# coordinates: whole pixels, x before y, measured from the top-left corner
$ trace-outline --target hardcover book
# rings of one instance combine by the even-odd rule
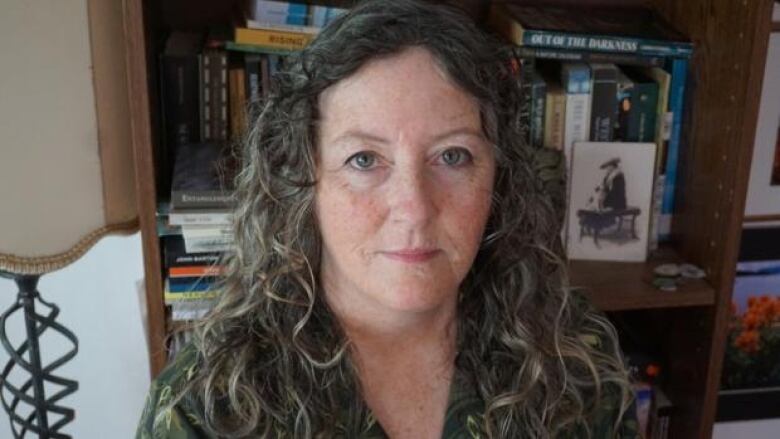
[[[173,176],[171,190],[171,211],[168,215],[199,209],[217,210],[231,208],[233,201],[232,193],[233,185],[233,180],[237,167],[235,160],[231,157],[227,147],[223,147],[213,142],[193,143],[180,146],[177,156]],[[169,224],[177,224],[169,218]]]
[[[616,100],[617,90],[617,86],[616,82],[617,78],[618,70],[616,66],[612,64],[607,64],[595,63],[590,65],[592,79],[592,88],[590,140],[607,142],[612,140],[615,120],[618,109]]]
[[[164,197],[168,196],[177,148],[181,145],[200,141],[199,84],[199,62],[198,55],[203,42],[203,36],[196,33],[173,32],[166,42],[166,47],[160,56],[161,88],[164,141],[156,159],[159,163],[157,176],[159,189]]]
[[[520,46],[600,52],[605,52],[651,56],[666,56],[687,57],[691,55],[693,46],[685,37],[670,26],[657,14],[650,9],[603,7],[590,6],[586,9],[569,6],[541,6],[498,3],[491,7],[491,21],[498,32]]]
[[[656,148],[654,143],[596,142],[576,142],[573,149],[571,182],[568,206],[568,237],[567,254],[570,259],[641,262],[647,259],[648,230],[653,182],[653,170]]]

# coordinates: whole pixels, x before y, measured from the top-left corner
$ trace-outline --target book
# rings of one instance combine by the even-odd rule
[[[646,68],[639,71],[656,82],[658,91],[656,114],[655,142],[658,147],[654,171],[656,182],[654,188],[651,227],[651,237],[647,247],[650,252],[658,248],[663,197],[663,192],[665,187],[664,172],[664,167],[667,145],[671,133],[672,115],[668,111],[668,101],[671,77],[663,68]]]
[[[569,259],[636,262],[645,262],[647,255],[648,226],[653,184],[653,166],[657,146],[653,143],[600,142],[576,142],[573,149],[570,194],[568,202],[568,235],[567,254]]]
[[[612,64],[607,64],[595,63],[590,65],[591,77],[591,91],[592,95],[591,102],[590,133],[590,140],[608,142],[612,140],[614,132],[614,127],[616,115],[618,110],[616,98],[617,92],[617,86],[616,82],[618,70],[616,66]]]
[[[529,144],[534,147],[539,148],[543,147],[544,141],[544,122],[546,98],[546,83],[540,74],[534,70],[531,72],[530,93],[530,116],[529,139]]]
[[[179,235],[173,235],[164,237],[162,246],[163,248],[163,257],[166,269],[170,269],[178,267],[209,267],[214,266],[220,263],[223,256],[223,254],[219,252],[193,253],[186,253],[184,244],[183,237]]]
[[[683,58],[670,59],[666,67],[671,76],[671,81],[669,91],[669,111],[672,116],[672,124],[670,133],[666,159],[664,166],[665,182],[661,215],[659,226],[659,241],[664,242],[670,239],[672,217],[674,209],[677,171],[681,145],[681,134],[685,93],[688,70],[688,60]]]
[[[163,51],[160,56],[160,75],[161,97],[164,140],[156,158],[158,164],[157,171],[159,198],[167,198],[174,166],[177,148],[181,145],[200,141],[199,84],[199,54],[203,41],[202,34],[195,33],[173,32],[168,38]]]
[[[253,29],[241,27],[235,28],[234,44],[253,46],[265,49],[288,51],[294,51],[299,50],[307,46],[317,34],[309,32],[267,29]]]
[[[171,293],[202,292],[215,289],[216,282],[214,279],[206,278],[169,278],[168,281],[167,290]]]
[[[215,210],[204,211],[194,210],[190,211],[182,210],[178,211],[172,210],[169,214],[169,221],[171,225],[177,225],[181,226],[186,225],[231,225],[232,210],[226,209],[213,209]]]
[[[304,3],[264,0],[252,0],[249,9],[249,16],[251,20],[263,23],[274,24],[305,25],[308,23],[309,7]]]
[[[229,68],[229,99],[230,115],[229,119],[230,127],[230,136],[233,140],[238,141],[243,137],[247,127],[247,98],[245,86],[246,84],[245,71],[243,66]]]
[[[221,212],[230,208],[233,204],[233,179],[237,170],[236,160],[231,155],[229,149],[214,142],[184,144],[179,147],[173,174],[170,196],[171,200],[168,215],[168,224],[173,225],[180,225],[188,223],[177,221],[172,218],[182,218],[180,214],[193,213],[198,213],[198,209]]]
[[[669,429],[672,416],[674,412],[674,405],[662,389],[657,386],[653,386],[653,393],[654,399],[649,421],[649,426],[650,430],[649,437],[652,439],[669,439]]]
[[[561,65],[561,81],[566,94],[566,108],[564,138],[564,151],[568,165],[570,166],[571,152],[574,142],[581,141],[586,141],[590,139],[591,79],[590,69],[586,64],[578,63],[567,64]],[[570,176],[570,167],[567,166],[567,170]]]
[[[316,34],[320,31],[319,27],[305,25],[285,24],[270,23],[252,20],[247,19],[244,24],[244,27],[251,29],[267,30],[280,31],[293,32],[297,33],[301,32],[305,33]]]
[[[642,56],[634,54],[583,51],[577,50],[555,49],[524,46],[518,48],[520,56],[541,59],[554,60],[564,62],[603,63],[610,63],[618,65],[627,65],[655,67],[664,67],[666,59],[660,56]]]
[[[227,53],[220,47],[205,47],[200,57],[200,82],[201,134],[201,141],[223,141],[228,139],[228,80]]]
[[[344,13],[348,12],[348,9],[329,6],[325,6],[311,5],[310,8],[309,21],[309,25],[320,28],[324,27]]]
[[[564,124],[563,151],[566,164],[566,174],[570,178],[566,181],[570,188],[572,171],[571,167],[572,149],[575,142],[588,140],[590,127],[590,109],[591,89],[590,70],[587,64],[579,63],[566,63],[561,66],[561,82],[566,95]],[[562,232],[562,241],[565,248],[568,244],[568,212],[564,217],[564,226]],[[569,188],[567,188],[567,200],[569,197]]]
[[[629,141],[629,133],[628,135],[630,113],[633,108],[634,82],[625,74],[623,70],[619,70],[616,79],[616,91],[617,109],[616,120],[613,129],[613,140],[618,141]]]
[[[546,78],[547,87],[547,91],[545,111],[545,122],[544,145],[545,147],[563,151],[564,139],[564,128],[565,114],[566,96],[560,82],[553,78]]]
[[[253,113],[253,108],[258,105],[263,95],[262,87],[261,58],[264,55],[252,53],[243,54],[245,76],[245,86],[244,86],[250,120]]]
[[[168,272],[168,277],[172,278],[183,277],[217,276],[224,275],[225,267],[220,265],[212,266],[202,266],[194,265],[192,266],[169,267]]]
[[[215,305],[215,300],[211,299],[202,299],[200,300],[176,301],[171,303],[171,320],[176,321],[185,321],[198,320],[204,318]]]
[[[658,83],[642,74],[640,72],[632,71],[632,81],[634,86],[632,90],[631,108],[629,112],[627,132],[626,140],[633,142],[654,142],[656,134],[656,121],[658,113],[658,92],[659,88]]]
[[[503,3],[493,3],[489,19],[496,30],[517,45],[544,48],[631,54],[646,56],[665,56],[686,57],[691,55],[693,46],[684,36],[675,30],[651,9],[639,8],[595,7],[589,5],[586,9],[569,6],[540,6]]]

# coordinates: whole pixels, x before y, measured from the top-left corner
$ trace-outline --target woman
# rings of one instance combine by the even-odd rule
[[[236,247],[220,303],[200,327],[194,344],[183,351],[153,384],[138,437],[391,437],[395,438],[632,437],[636,433],[629,409],[631,395],[612,326],[569,289],[558,242],[562,205],[554,205],[559,175],[522,141],[524,128],[519,121],[519,89],[508,51],[476,29],[469,19],[444,7],[408,0],[364,2],[322,31],[315,41],[288,64],[252,127],[243,154],[244,169],[237,178]]]

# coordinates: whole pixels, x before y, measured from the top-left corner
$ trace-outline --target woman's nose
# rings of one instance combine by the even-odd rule
[[[427,224],[436,213],[435,192],[438,188],[429,180],[421,169],[407,169],[403,170],[396,170],[389,192],[389,201],[391,209],[391,216],[394,222],[404,223],[408,225],[418,226]]]

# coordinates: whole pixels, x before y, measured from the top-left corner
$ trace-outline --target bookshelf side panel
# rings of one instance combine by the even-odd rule
[[[148,327],[148,340],[150,359],[150,368],[153,378],[161,371],[166,362],[166,353],[164,341],[166,336],[165,313],[162,297],[161,263],[156,228],[156,199],[153,131],[151,125],[148,72],[149,61],[147,57],[146,33],[142,0],[129,0],[124,3],[124,28],[126,36],[130,103],[131,132],[135,161],[136,189],[138,196],[138,205],[144,261]]]
[[[729,308],[734,279],[755,128],[772,4],[771,0],[708,0],[685,2],[654,0],[655,6],[670,22],[692,38],[696,46],[690,77],[683,151],[680,158],[680,178],[677,188],[673,236],[678,243],[680,253],[687,259],[704,267],[716,292],[716,306],[700,313],[691,313],[690,318],[700,319],[702,339],[685,342],[685,338],[672,340],[674,353],[684,356],[693,347],[704,350],[689,356],[698,364],[689,391],[695,392],[700,385],[699,396],[690,401],[690,414],[699,419],[698,424],[681,423],[674,426],[673,437],[710,437],[714,420]]]

